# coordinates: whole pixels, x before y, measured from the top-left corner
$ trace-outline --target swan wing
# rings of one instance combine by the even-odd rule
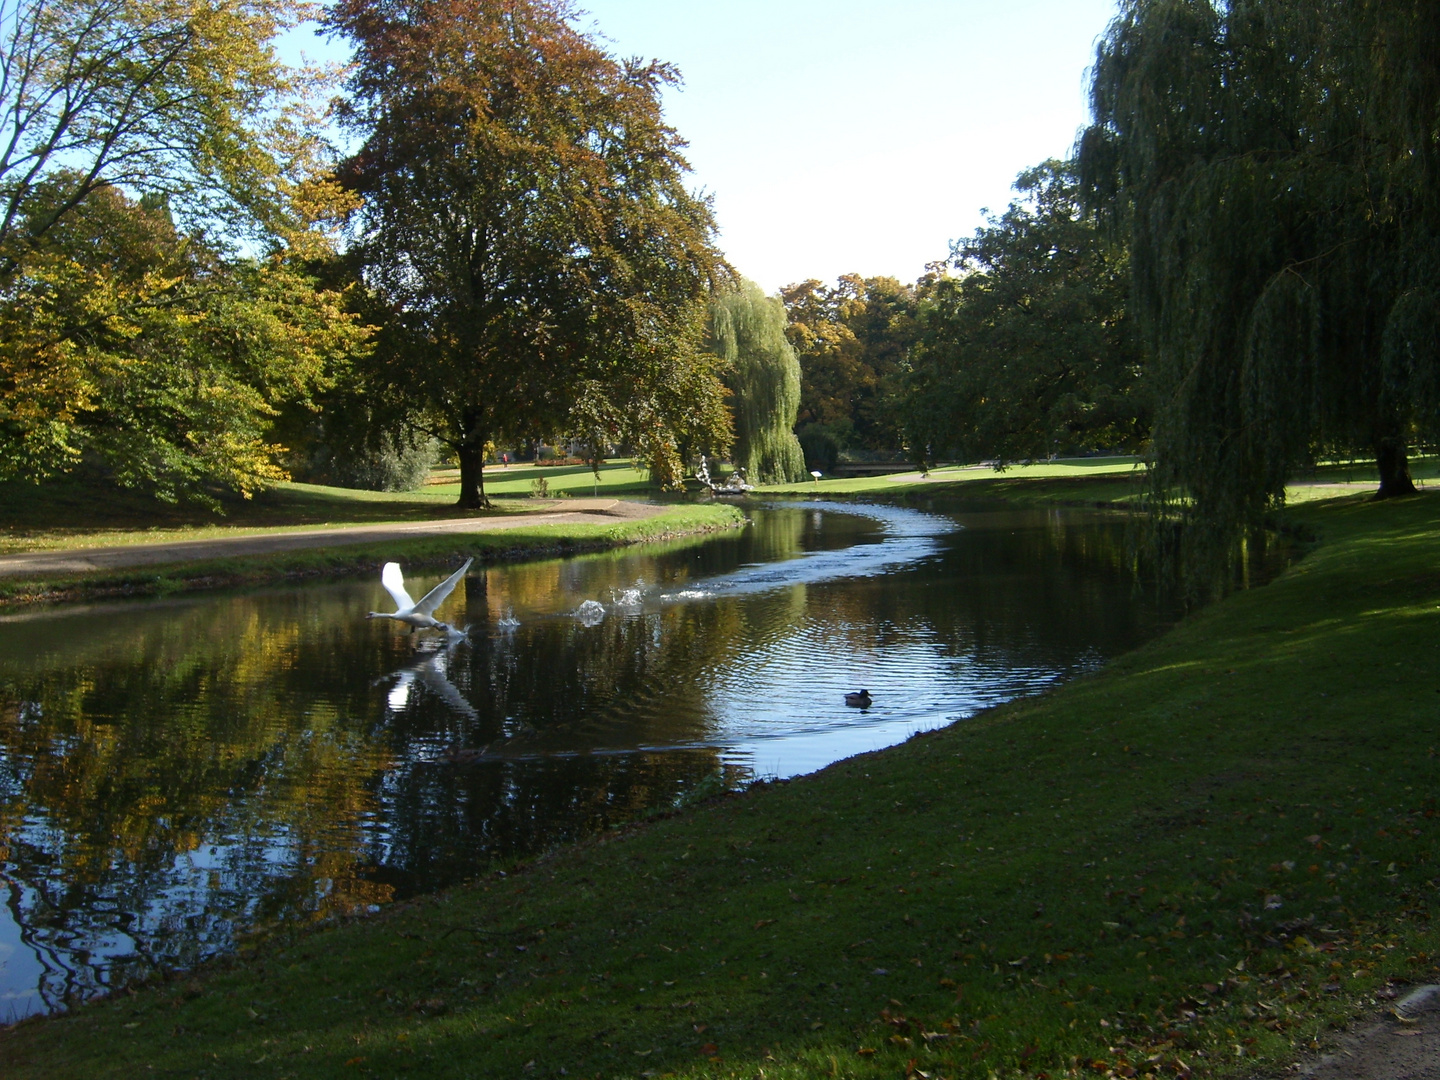
[[[388,562],[383,566],[381,581],[383,586],[390,595],[397,607],[397,612],[404,612],[412,609],[415,605],[405,588],[401,568],[397,562]]]
[[[431,615],[448,597],[469,569],[473,559],[467,559],[465,563],[454,573],[426,594],[414,607],[415,614]]]

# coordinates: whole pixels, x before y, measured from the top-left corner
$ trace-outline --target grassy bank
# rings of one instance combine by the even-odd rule
[[[634,468],[631,462],[618,460],[603,464],[598,475],[587,465],[513,464],[507,467],[487,466],[484,475],[486,494],[492,497],[503,498],[530,496],[535,479],[543,479],[551,495],[589,496],[650,495],[656,492],[647,470]],[[452,499],[459,496],[459,469],[441,470],[433,475],[427,491],[444,493]]]
[[[98,596],[159,594],[202,588],[233,587],[373,571],[386,560],[401,560],[409,566],[450,565],[469,555],[481,563],[537,558],[608,549],[629,544],[734,527],[744,519],[736,507],[699,504],[673,506],[652,517],[635,520],[598,519],[593,522],[524,525],[491,532],[455,533],[406,540],[377,540],[283,553],[181,562],[130,569],[22,578],[0,578],[0,604],[79,599]]]
[[[984,465],[943,465],[923,476],[915,472],[885,475],[829,478],[797,484],[771,485],[759,489],[761,494],[829,496],[882,496],[888,498],[936,497],[959,498],[981,502],[1021,501],[1032,504],[1103,503],[1122,506],[1138,500],[1144,491],[1144,469],[1135,459],[1130,457],[1079,459],[1012,466],[1000,471]]]
[[[125,489],[65,481],[43,484],[0,483],[0,554],[206,538],[310,526],[383,523],[467,516],[453,507],[454,496],[423,492],[387,493],[282,482],[249,500],[225,501],[219,513],[194,504],[171,505]]]
[[[137,492],[102,484],[60,480],[40,485],[14,482],[0,483],[0,554],[251,534],[297,527],[378,523],[484,516],[454,507],[459,492],[458,470],[439,470],[424,489],[407,492],[376,492],[301,483],[280,483],[248,500],[224,496],[217,511],[195,503],[167,504]],[[530,509],[531,482],[544,477],[553,496],[606,496],[654,494],[647,475],[622,461],[604,464],[598,484],[588,466],[520,466],[487,469],[487,493],[497,498],[496,514]]]
[[[677,815],[542,858],[368,920],[254,948],[244,959],[0,1035],[6,1077],[394,1077],[898,1077],[1223,1076],[1276,1072],[1339,1023],[1384,1001],[1396,984],[1436,978],[1437,780],[1440,496],[1374,504],[1355,499],[1309,504],[1293,512],[1320,540],[1314,552],[1275,582],[1202,611],[1160,640],[1071,685],[802,779],[703,802]]]
[[[1124,507],[1138,506],[1145,494],[1147,478],[1143,463],[1132,457],[1070,459],[1011,466],[1001,472],[984,465],[948,465],[935,468],[922,478],[918,473],[824,479],[803,483],[761,487],[761,495],[803,495],[823,497],[873,497],[905,500],[939,498],[978,503],[1022,502],[1031,505],[1074,505]],[[1373,461],[1325,463],[1294,479],[1286,495],[1291,504],[1333,498],[1375,489],[1379,480]],[[1440,478],[1440,459],[1429,457],[1412,461],[1412,475],[1422,488]]]

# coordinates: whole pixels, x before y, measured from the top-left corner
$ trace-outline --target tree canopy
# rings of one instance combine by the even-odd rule
[[[1127,0],[1099,46],[1093,84],[1094,125],[1083,135],[1080,162],[1092,199],[1106,209],[1130,245],[1134,306],[1156,380],[1155,479],[1162,504],[1181,500],[1189,509],[1192,558],[1219,573],[1242,531],[1279,501],[1292,468],[1325,453],[1367,450],[1379,463],[1382,496],[1410,491],[1407,449],[1440,431],[1440,277],[1440,184],[1436,184],[1440,155],[1440,7],[1383,0]]]
[[[888,397],[888,384],[903,365],[916,332],[914,288],[891,277],[864,278],[857,274],[846,274],[831,287],[814,278],[781,289],[789,321],[786,333],[799,359],[802,374],[799,424],[822,426],[835,440],[873,449],[894,449],[900,442]]]
[[[461,462],[461,505],[482,506],[485,445],[576,428],[596,439],[629,436],[666,479],[676,470],[679,443],[723,436],[724,418],[714,359],[700,347],[705,301],[725,266],[712,242],[713,222],[708,202],[687,190],[683,141],[663,120],[659,94],[679,77],[667,64],[616,60],[571,26],[577,12],[564,0],[340,0],[331,10],[329,26],[355,43],[356,56],[342,117],[363,143],[344,168],[345,182],[365,201],[354,222],[354,250],[387,318],[372,378],[416,407],[418,422],[454,449]]]
[[[289,0],[0,0],[0,280],[15,272],[28,249],[102,187],[118,187],[133,193],[163,195],[184,232],[196,229],[237,238],[288,236],[298,231],[293,196],[322,170],[323,146],[310,123],[311,76],[281,64],[272,46],[277,33],[300,20],[302,4]]]
[[[1140,358],[1127,315],[1128,273],[1123,250],[1108,240],[1080,204],[1072,166],[1052,160],[1020,175],[1016,186],[1021,195],[1004,214],[953,246],[949,264],[956,273],[936,275],[922,284],[918,338],[895,397],[908,444],[923,461],[946,456],[1002,462],[1097,449],[1137,450],[1148,434],[1149,404],[1142,391]]]
[[[718,293],[711,306],[709,341],[711,350],[725,361],[735,428],[735,448],[731,459],[746,470],[747,477],[756,483],[786,483],[805,479],[805,460],[793,430],[800,399],[800,368],[786,334],[787,321],[784,305],[779,299],[766,296],[756,283],[742,279],[736,287]]]
[[[325,289],[285,258],[227,260],[201,241],[179,236],[162,199],[133,201],[113,187],[97,188],[32,243],[0,306],[0,477],[45,478],[90,461],[122,485],[148,488],[169,499],[214,485],[247,494],[284,475],[274,460],[280,448],[268,442],[268,426],[281,403],[308,399],[363,342],[367,330],[345,311],[343,295]],[[37,214],[50,214],[48,198],[67,199],[68,177],[32,197]]]
[[[247,494],[282,475],[268,429],[280,404],[308,400],[367,336],[336,291],[319,287],[305,264],[330,252],[330,229],[347,198],[324,174],[325,148],[308,123],[315,80],[280,63],[272,43],[301,13],[292,0],[13,0],[0,0],[0,470],[0,478],[41,479],[88,464],[112,482],[149,488],[167,499],[184,493],[207,499],[216,487]]]

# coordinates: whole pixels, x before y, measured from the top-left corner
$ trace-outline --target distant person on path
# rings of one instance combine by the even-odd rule
[[[508,453],[502,453],[502,467],[508,468]]]

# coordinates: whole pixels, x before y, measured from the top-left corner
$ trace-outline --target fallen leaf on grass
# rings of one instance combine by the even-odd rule
[[[869,1056],[873,1056],[876,1052],[875,1048],[861,1047],[856,1050],[858,1055],[867,1057]]]
[[[698,1051],[704,1055],[712,1057],[718,1054],[719,1049],[717,1044],[711,1042],[702,1045]]]
[[[776,922],[776,919],[763,919],[758,921],[754,925],[754,929],[757,930],[761,929]]]

